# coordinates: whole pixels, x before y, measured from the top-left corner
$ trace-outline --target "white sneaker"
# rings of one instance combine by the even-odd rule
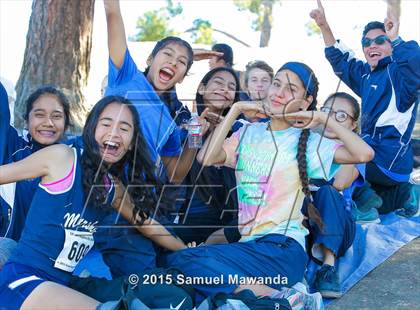
[[[287,287],[281,289],[278,293],[271,295],[272,298],[283,298],[287,299],[292,309],[293,310],[324,310],[324,306],[321,294],[318,292],[313,294],[309,294],[301,292],[293,288],[285,288]]]

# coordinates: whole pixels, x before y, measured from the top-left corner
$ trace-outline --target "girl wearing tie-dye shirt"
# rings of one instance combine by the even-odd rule
[[[185,250],[172,254],[169,258],[169,265],[178,267],[186,276],[211,277],[224,276],[225,281],[217,285],[195,285],[196,290],[205,296],[218,292],[230,293],[250,289],[257,295],[271,295],[284,286],[292,286],[303,278],[307,257],[305,250],[305,235],[309,232],[302,224],[304,217],[300,210],[305,196],[309,198],[308,178],[332,178],[340,164],[366,162],[373,158],[373,150],[354,133],[340,125],[326,113],[315,111],[318,83],[311,69],[302,63],[292,62],[282,66],[275,76],[269,91],[267,104],[240,102],[234,104],[229,113],[207,141],[198,155],[198,160],[205,165],[224,165],[236,168],[236,172],[239,207],[239,229],[241,236],[239,242],[227,244],[217,244]],[[233,122],[240,113],[253,117],[270,117],[269,123],[254,123],[244,127],[227,139],[225,139]],[[325,125],[339,137],[340,144],[310,131],[310,127]],[[240,277],[264,277],[264,283],[253,284],[228,281],[229,275],[236,275]],[[322,227],[322,222],[314,206],[310,204],[308,211],[309,220],[313,221]],[[287,278],[287,283],[272,283],[268,280],[280,276]]]

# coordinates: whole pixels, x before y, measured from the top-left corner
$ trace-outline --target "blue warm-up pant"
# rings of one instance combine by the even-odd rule
[[[344,255],[348,248],[350,248],[354,240],[356,228],[355,221],[351,213],[351,210],[346,209],[347,204],[342,194],[339,193],[335,188],[330,185],[322,185],[318,191],[312,193],[315,207],[317,208],[319,212],[324,225],[322,230],[315,224],[310,224],[310,234],[307,239],[308,252],[310,248],[312,255],[317,261],[323,262],[323,255],[319,247],[320,244],[332,251],[335,255],[338,258]]]
[[[195,277],[201,279],[223,279],[223,283],[215,284],[194,284],[193,286],[199,294],[205,297],[219,292],[232,293],[239,285],[229,280],[236,275],[239,277],[266,277],[272,279],[282,277],[287,279],[287,283],[267,285],[273,288],[279,289],[284,286],[292,286],[297,282],[302,280],[307,262],[307,255],[303,248],[298,242],[293,239],[280,234],[269,234],[259,239],[246,242],[238,242],[227,244],[213,245],[209,245],[186,249],[168,255],[167,260],[167,265],[179,269],[188,278]]]

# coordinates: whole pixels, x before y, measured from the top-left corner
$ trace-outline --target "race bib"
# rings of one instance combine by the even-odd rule
[[[68,272],[73,272],[76,266],[80,261],[88,252],[94,245],[94,241],[92,233],[88,232],[81,232],[69,229],[65,229],[65,240],[63,248],[55,262],[54,267]]]

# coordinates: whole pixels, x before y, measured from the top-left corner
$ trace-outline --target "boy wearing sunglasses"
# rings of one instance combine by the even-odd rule
[[[327,22],[321,0],[317,0],[318,8],[312,11],[310,15],[320,27],[326,47],[325,51],[326,57],[339,78],[353,90],[361,99],[362,112],[361,123],[361,134],[363,138],[375,151],[375,156],[372,162],[366,165],[366,178],[371,184],[373,189],[381,196],[383,203],[379,209],[379,213],[387,213],[405,206],[410,197],[409,177],[413,167],[413,156],[410,141],[415,122],[418,101],[417,94],[420,88],[420,48],[416,41],[404,41],[398,36],[399,26],[399,21],[388,7],[387,17],[384,22],[370,22],[365,26],[361,42],[367,63],[354,59],[354,53],[343,46],[341,42],[336,40]]]

